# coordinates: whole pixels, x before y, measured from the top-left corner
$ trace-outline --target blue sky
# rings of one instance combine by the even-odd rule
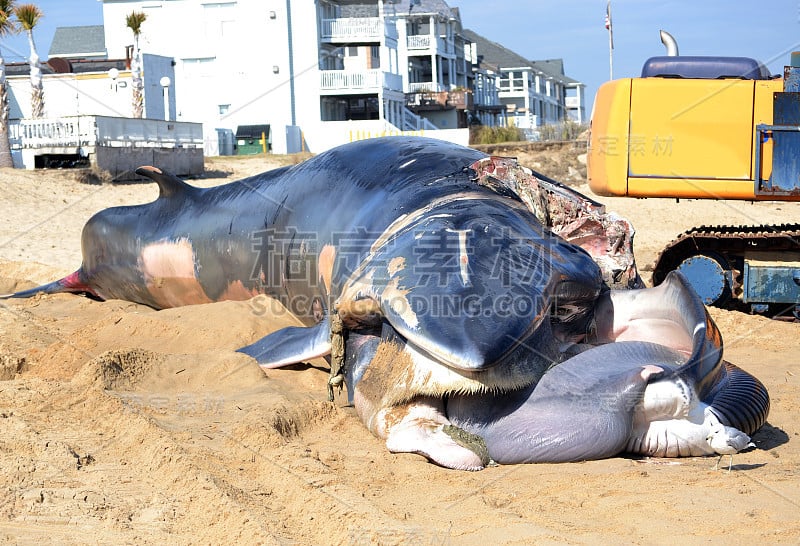
[[[788,62],[791,51],[800,50],[800,0],[763,0],[756,2],[737,0],[704,0],[686,1],[652,0],[612,0],[611,6],[614,38],[613,64],[615,78],[639,76],[645,59],[666,53],[659,37],[659,29],[665,30],[674,36],[683,55],[751,56],[765,63],[772,73],[780,73]],[[463,25],[483,36],[504,46],[529,59],[563,58],[567,75],[587,84],[587,116],[598,86],[609,79],[608,33],[604,25],[606,0],[453,0],[449,5],[459,7]]]
[[[102,24],[102,2],[95,0],[17,0],[16,4],[32,3],[40,7],[44,15],[40,22],[33,32],[35,44],[41,58],[45,61],[56,27],[62,26],[77,26]],[[27,39],[23,33],[14,37],[6,38],[0,41],[0,49],[6,62],[16,62],[27,61],[29,50]]]
[[[638,76],[645,58],[663,54],[665,50],[659,39],[658,29],[668,30],[676,39],[681,53],[687,55],[724,55],[753,57],[764,62],[773,73],[780,72],[793,50],[800,50],[800,0],[763,0],[756,2],[737,0],[612,0],[612,16],[614,35],[614,78]],[[564,58],[567,75],[587,84],[587,108],[591,107],[592,99],[599,85],[609,78],[608,34],[604,26],[606,0],[448,0],[449,6],[460,8],[463,26],[530,59]],[[102,3],[96,0],[33,0],[44,11],[44,18],[33,34],[41,57],[46,58],[56,26],[102,24]],[[7,62],[24,61],[28,54],[27,41],[22,37],[2,40],[0,47]]]

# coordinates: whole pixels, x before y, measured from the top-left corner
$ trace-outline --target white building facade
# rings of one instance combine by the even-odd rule
[[[525,130],[534,130],[542,125],[555,124],[561,122],[565,119],[565,89],[562,83],[552,77],[537,71],[528,66],[518,66],[503,69],[501,73],[499,96],[501,100],[506,107],[508,118],[512,120],[515,126]]]
[[[44,118],[54,118],[66,116],[95,115],[126,117],[132,116],[132,81],[130,69],[126,68],[124,60],[91,62],[92,70],[82,72],[77,62],[63,72],[53,72],[53,68],[46,69],[43,79],[44,101]],[[144,79],[144,118],[166,120],[166,107],[171,111],[170,119],[175,120],[176,108],[173,65],[171,58],[156,55],[144,54],[142,60]],[[26,63],[8,66],[7,84],[9,88],[9,119],[14,120],[29,118],[31,114],[31,89],[28,67]],[[165,94],[160,79],[165,76],[171,79]]]
[[[176,107],[174,120],[203,123],[207,155],[218,153],[220,131],[234,132],[241,125],[270,125],[270,148],[277,154],[305,150],[317,152],[347,140],[403,131],[437,131],[438,136],[466,144],[469,136],[464,128],[473,123],[495,125],[513,117],[520,127],[535,126],[544,120],[559,117],[566,107],[560,88],[539,92],[540,105],[531,99],[523,110],[511,110],[518,83],[503,66],[495,71],[477,67],[475,44],[463,34],[459,13],[440,0],[103,0],[105,44],[109,58],[124,58],[134,38],[124,22],[128,13],[141,10],[147,17],[141,27],[140,50],[173,59]],[[529,92],[535,85],[548,90],[549,81],[523,83]],[[538,106],[551,117],[537,114]]]
[[[178,99],[177,119],[202,121],[205,134],[214,139],[218,128],[236,129],[239,125],[269,124],[272,149],[277,152],[324,149],[324,135],[335,123],[346,122],[355,130],[373,132],[423,128],[420,121],[407,111],[398,54],[396,20],[393,13],[384,13],[384,2],[364,0],[357,2],[246,0],[211,2],[200,0],[104,0],[103,5],[106,46],[110,56],[121,55],[132,41],[131,31],[125,27],[125,16],[135,10],[146,14],[140,39],[141,50],[174,57]]]
[[[134,11],[141,11],[148,17],[142,25],[139,43],[142,52],[155,52],[174,59],[177,107],[176,120],[202,122],[205,138],[216,138],[216,129],[222,127],[235,130],[236,125],[270,123],[273,127],[298,125],[304,113],[296,111],[295,104],[307,104],[307,97],[317,90],[316,74],[317,48],[303,47],[303,40],[289,41],[294,37],[289,33],[288,16],[303,19],[315,16],[314,3],[293,1],[291,14],[286,11],[287,2],[268,0],[240,0],[228,2],[207,2],[199,0],[148,1],[104,0],[103,10],[106,47],[110,57],[123,57],[133,40],[132,34],[125,24],[126,15]],[[273,134],[274,148],[279,149],[281,134]]]
[[[171,58],[147,54],[142,57],[144,73],[144,119],[132,119],[132,76],[126,59],[111,60],[102,58],[71,60],[61,57],[50,57],[43,76],[44,116],[36,119],[31,118],[31,89],[28,63],[7,64],[7,85],[9,101],[9,142],[15,167],[27,168],[92,166],[108,172],[117,180],[137,178],[133,172],[140,165],[157,163],[172,172],[184,175],[195,175],[203,172],[203,129],[198,123],[174,122],[176,109]],[[166,88],[162,84],[161,77],[170,78]]]
[[[553,59],[537,61],[526,59],[518,54],[469,30],[465,30],[464,35],[477,47],[478,69],[490,68],[499,72],[499,91],[498,98],[504,109],[503,117],[507,122],[523,130],[529,138],[536,139],[540,127],[547,125],[556,125],[569,121],[584,122],[586,118],[584,104],[584,84],[565,75],[562,59]]]

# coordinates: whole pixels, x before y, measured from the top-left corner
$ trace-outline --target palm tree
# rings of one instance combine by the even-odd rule
[[[0,167],[13,167],[13,163],[10,146],[8,120],[9,115],[8,92],[6,84],[6,79],[5,62],[0,52]],[[0,39],[16,33],[18,29],[14,21],[11,20],[10,15],[14,7],[14,0],[0,0]]]
[[[141,33],[141,25],[146,19],[146,13],[133,11],[126,16],[126,26],[132,30],[134,37],[134,42],[131,62],[132,84],[133,118],[143,118],[143,84],[141,68],[139,45],[139,37]]]
[[[33,34],[33,28],[36,26],[43,15],[42,11],[34,4],[23,4],[14,8],[14,13],[19,21],[20,25],[27,35],[31,52],[29,60],[30,70],[30,78],[32,90],[31,97],[31,117],[35,119],[43,117],[44,105],[44,98],[41,65],[37,51],[34,43]]]

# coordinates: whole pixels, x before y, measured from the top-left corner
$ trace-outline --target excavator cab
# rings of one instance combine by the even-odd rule
[[[756,146],[757,126],[773,123],[773,94],[783,90],[783,80],[772,78],[762,64],[752,59],[737,57],[691,57],[653,57],[644,64],[641,77],[615,80],[602,85],[597,92],[593,110],[589,154],[589,186],[598,195],[649,197],[736,199],[756,200],[755,182],[757,175],[768,180],[772,146]],[[755,172],[758,162],[762,172]]]
[[[593,108],[587,161],[589,186],[598,195],[649,198],[719,199],[800,201],[800,54],[795,53],[783,76],[772,76],[763,64],[750,58],[677,56],[677,44],[673,55],[654,57],[646,60],[640,77],[618,79],[603,84],[597,92]],[[678,236],[659,256],[653,270],[652,284],[658,285],[672,269],[680,269],[707,304],[725,307],[746,305],[756,312],[800,314],[800,224],[776,226],[721,226],[696,228]],[[673,38],[662,31],[662,41],[671,49],[665,37]]]

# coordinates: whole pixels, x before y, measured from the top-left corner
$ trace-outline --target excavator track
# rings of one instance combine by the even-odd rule
[[[716,300],[708,303],[722,307],[737,307],[742,290],[742,277],[745,255],[755,252],[800,252],[800,224],[784,224],[765,226],[702,226],[690,229],[680,235],[667,245],[657,258],[653,269],[652,280],[653,286],[660,284],[669,272],[678,268],[696,256],[707,257],[720,264],[719,271],[725,275],[725,293]]]

